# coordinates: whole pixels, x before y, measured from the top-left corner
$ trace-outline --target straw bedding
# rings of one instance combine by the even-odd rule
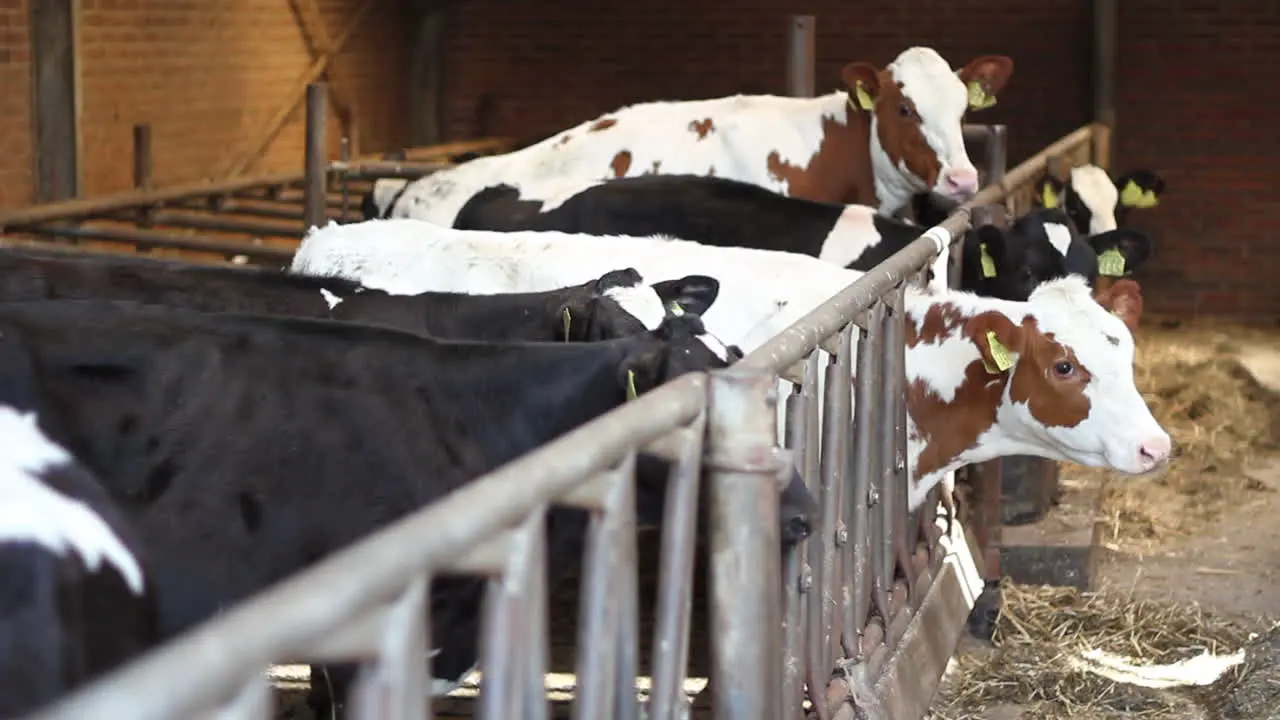
[[[1123,592],[1082,593],[1072,588],[1018,585],[1005,581],[1003,589],[1004,602],[993,639],[994,650],[984,657],[973,654],[956,657],[957,669],[945,680],[930,717],[934,720],[976,720],[989,717],[992,707],[1015,704],[1025,717],[1039,720],[1135,718],[1280,718],[1280,631],[1263,619],[1226,619],[1200,607],[1140,599]],[[1219,656],[1229,654],[1245,647],[1245,661],[1225,673],[1212,686],[1155,690],[1113,681],[1096,674],[1077,669],[1073,662],[1086,650],[1097,649],[1125,656],[1132,662],[1164,664],[1186,659],[1207,651]]]

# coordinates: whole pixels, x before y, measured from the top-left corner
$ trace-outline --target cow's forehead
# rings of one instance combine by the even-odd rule
[[[1070,348],[1095,377],[1112,374],[1122,368],[1128,368],[1122,374],[1131,376],[1134,345],[1132,335],[1122,320],[1100,306],[1092,297],[1087,283],[1078,275],[1070,275],[1041,284],[1033,291],[1028,301],[1040,332],[1053,335],[1056,342]]]
[[[915,47],[903,51],[887,68],[891,75],[902,87],[902,92],[914,102],[922,115],[950,110],[959,115],[963,114],[967,101],[967,91],[947,61],[931,48]]]
[[[1105,170],[1094,165],[1072,168],[1070,175],[1072,189],[1081,200],[1092,212],[1112,214],[1119,198],[1119,194],[1114,182]]]

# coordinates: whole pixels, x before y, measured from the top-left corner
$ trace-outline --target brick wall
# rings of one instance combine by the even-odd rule
[[[1140,276],[1152,310],[1180,314],[1232,314],[1272,323],[1280,318],[1280,165],[1280,140],[1275,119],[1280,105],[1280,5],[1273,3],[1161,2],[1157,0],[1125,0],[1121,5],[1115,170],[1145,168],[1158,170],[1169,184],[1159,208],[1133,213],[1130,223],[1152,233],[1157,244],[1155,258]]]
[[[79,30],[83,196],[118,192],[132,185],[132,125],[151,124],[154,184],[165,185],[222,176],[233,159],[243,154],[277,112],[312,60],[287,0],[82,0]],[[401,2],[376,2],[336,59],[333,79],[347,89],[359,111],[365,152],[388,149],[406,144],[405,73],[410,32]],[[0,207],[21,207],[33,201],[29,21],[29,0],[0,0],[0,158]],[[303,153],[303,114],[300,105],[262,157],[247,171],[253,174],[301,169]],[[364,0],[317,0],[331,38],[337,35],[343,23]],[[337,154],[341,132],[337,117],[330,111],[329,134],[333,156]]]
[[[34,173],[32,125],[27,98],[30,94],[31,62],[27,18],[29,14],[28,0],[0,0],[0,207],[27,204],[34,196]]]

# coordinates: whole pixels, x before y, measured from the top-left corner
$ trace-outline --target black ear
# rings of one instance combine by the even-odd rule
[[[698,314],[686,313],[678,315],[672,313],[668,313],[657,328],[653,332],[664,341],[668,341],[678,338],[685,337],[692,338],[706,333],[705,324]]]
[[[673,301],[684,313],[705,314],[719,295],[719,282],[715,278],[699,275],[692,275],[677,279],[652,283],[651,287],[657,292],[664,306],[670,311]]]
[[[1116,187],[1120,194],[1118,203],[1122,206],[1139,208],[1154,207],[1165,190],[1165,183],[1164,179],[1151,170],[1137,170],[1125,174],[1115,180]]]
[[[1065,203],[1066,183],[1051,173],[1047,172],[1035,182],[1033,201],[1035,207],[1044,208],[1055,208],[1062,207]]]
[[[926,228],[935,226],[942,223],[962,203],[934,192],[914,193],[910,201],[913,216],[917,224]]]
[[[596,292],[602,293],[617,287],[635,287],[643,282],[643,277],[636,269],[629,267],[623,269],[611,271],[599,277],[595,282]]]
[[[1153,243],[1147,235],[1137,230],[1126,228],[1121,228],[1088,237],[1088,242],[1096,254],[1100,255],[1112,248],[1117,248],[1125,260],[1125,272],[1131,272],[1144,263],[1151,255],[1153,248]]]

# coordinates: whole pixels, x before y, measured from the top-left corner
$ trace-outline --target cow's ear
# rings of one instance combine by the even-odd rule
[[[1116,179],[1115,183],[1119,194],[1119,203],[1122,207],[1131,208],[1148,208],[1157,206],[1165,187],[1165,180],[1150,170],[1140,170],[1128,173]]]
[[[973,110],[982,110],[996,105],[996,97],[1011,77],[1013,71],[1014,63],[1009,57],[1001,55],[983,55],[972,60],[961,70],[957,71],[957,75],[967,88],[969,108]]]
[[[1012,367],[1017,355],[1022,352],[1025,346],[1025,330],[1020,326],[1016,325],[1004,314],[994,311],[979,314],[967,322],[965,328],[965,335],[973,341],[978,349],[987,372],[994,375],[1003,374]]]
[[[720,288],[718,280],[709,276],[691,275],[679,279],[656,282],[651,285],[660,298],[668,313],[677,315],[687,313],[701,315],[705,314],[715,301]]]
[[[1066,185],[1062,180],[1056,177],[1051,173],[1047,172],[1035,182],[1033,201],[1036,207],[1051,209],[1059,208],[1064,206]]]
[[[1150,257],[1152,250],[1152,241],[1146,234],[1134,229],[1121,228],[1088,237],[1088,242],[1098,256],[1100,274],[1117,277],[1128,274],[1144,263]],[[1119,258],[1112,257],[1118,254]]]
[[[865,62],[855,62],[846,65],[842,70],[842,80],[846,87],[849,94],[850,103],[855,109],[868,112],[872,112],[881,89],[880,71],[872,64]]]

